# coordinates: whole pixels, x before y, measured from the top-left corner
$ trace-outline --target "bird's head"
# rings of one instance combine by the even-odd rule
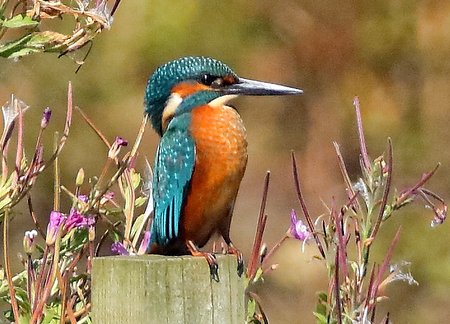
[[[206,57],[184,57],[165,64],[159,67],[150,78],[147,85],[145,97],[145,112],[151,120],[153,128],[162,136],[170,120],[178,113],[177,109],[183,101],[195,95],[197,105],[207,104],[219,98],[223,97],[222,103],[238,95],[284,95],[301,94],[302,90],[269,83],[240,78],[225,64],[217,60]]]

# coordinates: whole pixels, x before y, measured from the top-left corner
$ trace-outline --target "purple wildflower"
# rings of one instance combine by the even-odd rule
[[[86,195],[79,195],[78,198],[81,202],[86,203],[88,202],[88,196]]]
[[[140,255],[141,255],[145,254],[148,249],[150,243],[151,233],[150,231],[145,231],[144,234],[144,236],[142,240],[137,254]]]
[[[44,111],[42,116],[41,123],[41,128],[44,129],[48,126],[49,120],[50,120],[52,111],[51,110],[48,106]]]
[[[127,146],[129,142],[121,137],[117,136],[114,143],[112,144],[108,153],[108,157],[112,159],[115,159],[118,155],[122,146]]]
[[[117,136],[115,140],[115,142],[117,145],[118,146],[126,146],[128,145],[128,141],[123,138],[119,136]]]
[[[128,255],[130,254],[123,244],[120,242],[114,242],[111,246],[111,250],[113,254],[118,255]]]
[[[50,214],[50,220],[47,229],[46,243],[47,245],[51,245],[55,242],[57,234],[65,220],[65,216],[63,213],[56,211],[52,211]]]
[[[297,219],[297,214],[296,216],[295,210],[292,209],[291,214],[291,225],[288,231],[288,234],[294,238],[303,242],[302,247],[302,251],[304,251],[305,244],[310,240],[312,236],[307,226],[299,219]]]
[[[84,228],[89,228],[87,227],[92,226],[96,223],[95,222],[94,218],[90,217],[88,217],[79,213],[76,209],[72,208],[68,217],[67,218],[64,229],[68,232],[76,227],[77,229]]]
[[[109,201],[113,201],[114,199],[115,193],[111,191],[110,191],[106,193],[105,193],[100,200],[100,204],[102,205],[105,204]]]
[[[291,215],[291,225],[289,231],[293,238],[298,239],[296,240],[304,241],[308,240],[311,234],[308,229],[306,225],[299,219],[297,219],[297,216],[294,210],[292,208]]]

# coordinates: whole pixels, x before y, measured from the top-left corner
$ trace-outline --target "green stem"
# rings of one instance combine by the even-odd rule
[[[59,211],[60,209],[60,195],[61,191],[60,184],[60,176],[59,161],[58,154],[55,158],[54,163],[54,203],[53,210],[55,211]],[[55,132],[54,141],[54,150],[57,151],[59,143],[59,136],[58,132]]]
[[[38,295],[39,297],[42,287],[42,283],[44,279],[45,274],[47,273],[46,268],[47,264],[48,252],[49,248],[46,244],[44,251],[43,257],[42,258],[41,269],[38,276],[36,282],[35,280],[34,292],[34,296],[32,306],[32,313],[36,309],[38,300],[39,300]]]
[[[4,240],[3,244],[4,260],[5,273],[7,278],[12,310],[13,310],[14,318],[16,323],[19,323],[20,315],[18,306],[16,298],[14,286],[12,278],[11,268],[9,256],[9,246],[8,242],[9,232],[9,210],[6,208],[3,226],[3,234]]]
[[[367,268],[369,260],[370,250],[370,245],[366,245],[368,246],[364,246],[363,251],[363,257],[362,261],[363,269],[363,273],[361,273],[361,278],[360,276],[361,283],[367,272]]]
[[[33,313],[33,316],[30,323],[37,323],[42,314],[43,309],[46,303],[48,296],[50,295],[51,289],[55,281],[57,275],[59,259],[60,249],[61,234],[63,225],[61,226],[58,232],[55,242],[54,250],[53,255],[52,270],[48,280],[44,288],[43,295],[39,296],[40,300],[37,307]]]
[[[289,236],[286,233],[274,246],[267,254],[263,261],[261,265],[261,268],[263,268],[263,272],[264,272],[269,268],[264,268],[264,266],[270,258],[279,248]],[[269,266],[270,268],[270,265]]]

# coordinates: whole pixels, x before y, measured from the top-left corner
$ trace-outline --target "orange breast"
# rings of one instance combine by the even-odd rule
[[[247,150],[246,131],[239,115],[234,109],[226,106],[213,107],[206,105],[195,108],[192,112],[191,132],[196,146],[196,161],[190,189],[184,206],[182,226],[185,240],[191,240],[200,246],[204,245],[213,233],[217,230],[221,220],[230,216],[239,187],[247,162]]]

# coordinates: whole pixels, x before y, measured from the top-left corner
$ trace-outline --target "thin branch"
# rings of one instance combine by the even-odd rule
[[[75,301],[75,297],[74,297],[69,301],[67,303],[67,307],[66,309],[67,315],[65,319],[62,315],[61,320],[63,321],[67,321],[67,319],[69,319],[71,324],[75,324],[77,323],[74,312],[73,311],[73,305]]]
[[[55,211],[59,211],[60,209],[61,184],[60,183],[60,173],[59,160],[58,156],[56,156],[54,162],[54,185],[53,187],[54,191],[54,195],[53,210]],[[58,136],[59,138],[58,132],[55,132],[54,141],[54,150],[56,151],[58,148]]]
[[[264,273],[270,269],[271,265],[264,267],[265,264],[267,260],[270,260],[270,258],[278,249],[289,237],[286,233],[280,240],[279,240],[265,256],[262,262],[261,266],[263,269],[263,273]],[[265,217],[267,218],[267,214]]]
[[[112,8],[111,12],[111,16],[113,16],[118,8],[119,4],[120,4],[121,0],[116,0]]]
[[[266,174],[264,182],[263,193],[259,214],[255,236],[251,256],[247,270],[247,277],[251,278],[255,275],[257,267],[257,262],[262,242],[262,239],[267,219],[267,215],[265,215],[266,202],[267,202],[268,189],[270,181],[270,170]]]
[[[100,250],[105,241],[109,234],[109,229],[107,229],[103,235],[101,237],[95,249],[94,255],[96,256],[94,257],[98,257],[99,255]],[[121,224],[121,221],[119,221],[115,223],[114,222],[113,226],[116,227]]]
[[[20,315],[15,292],[13,280],[12,278],[11,267],[9,256],[9,215],[9,211],[7,208],[5,211],[5,216],[3,222],[3,239],[4,267],[5,273],[8,283],[8,287],[10,296],[12,311],[13,309],[14,318],[16,323],[20,323]]]
[[[49,251],[49,246],[45,245],[44,253],[43,254],[41,263],[40,261],[41,267],[41,271],[38,272],[38,274],[37,278],[35,282],[35,291],[34,293],[35,297],[33,301],[32,308],[32,312],[34,312],[37,306],[38,300],[37,296],[40,296],[41,291],[43,287],[43,283],[45,282],[45,278],[47,277],[47,262]]]
[[[422,188],[418,189],[419,194],[422,198],[433,211],[435,215],[431,225],[433,227],[443,223],[447,217],[448,207],[444,200],[438,195],[425,188]],[[440,207],[436,207],[436,205],[431,201],[430,197],[438,201],[442,206]]]
[[[130,237],[133,223],[134,210],[135,202],[136,197],[131,178],[130,170],[126,168],[122,175],[119,179],[119,184],[121,179],[124,179],[125,186],[122,185],[123,189],[123,193],[125,200],[125,205],[123,211],[125,218],[125,223],[124,236],[125,240],[124,242],[124,246],[127,247],[127,242],[131,241]]]
[[[353,188],[352,183],[347,170],[344,159],[341,152],[339,144],[335,142],[333,142],[338,160],[339,167],[344,180],[345,184],[347,188],[348,196],[351,197],[356,197],[355,192]],[[358,210],[362,210],[359,200],[355,199],[355,203],[357,206]]]
[[[75,107],[75,108],[80,114],[85,121],[97,135],[108,148],[108,149],[111,148],[111,145],[107,139],[103,134],[95,125],[92,121],[84,112],[80,107],[76,106]]]
[[[396,207],[399,208],[401,207],[403,203],[409,196],[413,194],[429,180],[435,173],[440,166],[440,163],[438,163],[435,168],[431,171],[427,173],[424,173],[419,181],[412,187],[403,191],[396,200],[395,203]]]
[[[357,125],[359,141],[360,145],[361,154],[363,165],[366,170],[370,170],[371,169],[371,165],[367,150],[364,133],[360,108],[359,98],[356,96],[353,101],[353,104],[355,109],[357,121]]]
[[[60,320],[60,324],[65,324],[65,320],[64,315],[66,313],[67,299],[68,295],[67,290],[68,282],[64,279],[59,270],[58,270],[57,274],[58,278],[58,282],[60,283],[60,289],[59,287],[61,298],[61,309],[60,313],[61,315]]]
[[[269,324],[268,318],[267,317],[261,306],[261,301],[258,295],[252,292],[249,293],[250,298],[252,298],[256,303],[261,314],[260,314],[262,318],[262,322],[259,322],[265,324]]]
[[[136,155],[142,139],[148,119],[147,114],[143,119],[141,123],[141,125],[139,131],[132,149],[130,153],[130,160],[132,160]]]
[[[346,248],[346,243],[344,239],[344,230],[342,221],[343,219],[343,214],[336,212],[335,202],[333,199],[332,214],[335,221],[337,239],[338,237],[337,244],[337,251],[339,255],[337,262],[341,265],[339,266],[342,270],[342,274],[345,279],[348,275],[347,261]]]
[[[54,246],[53,257],[51,268],[51,272],[49,272],[49,276],[47,281],[46,281],[42,296],[40,296],[40,299],[33,313],[30,324],[31,323],[33,324],[38,322],[42,315],[47,300],[51,293],[51,290],[56,279],[58,269],[58,265],[60,257],[60,252],[61,234],[63,226],[61,226],[58,231]]]
[[[315,240],[317,246],[322,257],[325,259],[325,253],[319,238],[314,228],[314,226],[312,220],[310,216],[303,196],[301,190],[297,168],[296,157],[295,159],[295,154],[292,150],[291,154],[292,158],[292,162],[294,182],[297,194],[297,197],[300,203],[303,213],[308,224],[309,229],[313,236]]]
[[[384,188],[382,202],[379,211],[378,217],[369,237],[369,239],[374,239],[378,232],[382,222],[384,214],[386,208],[392,181],[393,163],[393,155],[392,142],[391,138],[388,138],[388,148],[387,175],[386,182]],[[382,168],[380,168],[380,172],[383,172]]]
[[[375,305],[376,301],[379,286],[382,281],[382,278],[387,269],[390,262],[392,258],[394,249],[399,239],[401,230],[401,227],[399,227],[390,245],[382,264],[381,265],[376,278],[374,282],[371,294],[371,298],[374,302]]]
[[[376,264],[373,264],[370,274],[370,276],[367,291],[365,302],[364,312],[368,314],[365,315],[368,316],[369,310],[370,306],[371,308],[372,297],[372,293],[374,290],[374,288],[373,288],[375,280]]]
[[[59,141],[58,147],[50,158],[44,165],[41,169],[40,172],[41,172],[50,166],[50,165],[56,158],[59,155],[65,144],[69,135],[71,125],[72,121],[73,105],[73,95],[72,86],[71,82],[68,83],[67,102],[67,107],[65,125],[63,133],[63,135]]]
[[[390,313],[388,312],[385,317],[382,321],[381,324],[389,324],[390,322]]]
[[[337,309],[337,320],[338,324],[342,324],[342,308],[340,294],[339,272],[339,258],[340,260],[339,253],[339,249],[336,249],[335,262],[334,286],[335,290],[335,301]]]
[[[19,181],[22,161],[23,155],[23,139],[24,127],[23,112],[22,107],[18,106],[17,100],[16,98],[13,105],[17,105],[18,110],[18,115],[17,119],[18,123],[17,148],[16,154],[15,169],[12,185],[12,188],[16,188],[14,190],[20,190],[18,186],[17,185]]]
[[[348,174],[348,173],[340,148],[339,144],[337,142],[333,142],[333,145],[335,149],[338,160],[339,167],[345,183],[347,188],[353,197],[354,193],[352,183]]]
[[[46,234],[41,227],[35,214],[33,209],[31,195],[27,195],[27,199],[28,207],[30,214],[36,228],[40,234],[44,239],[45,241],[46,237]]]

